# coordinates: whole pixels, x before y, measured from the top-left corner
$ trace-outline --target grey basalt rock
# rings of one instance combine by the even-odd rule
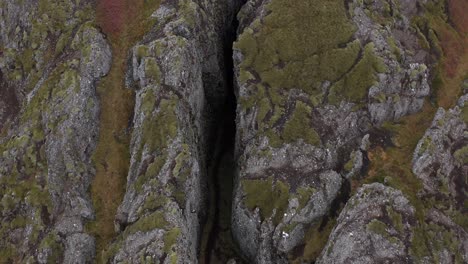
[[[66,249],[64,253],[64,263],[77,264],[85,263],[89,263],[93,261],[95,257],[94,253],[95,251],[95,245],[94,238],[87,234],[81,233],[77,233],[67,237],[66,242]]]
[[[425,193],[429,195],[442,195],[455,202],[458,207],[462,208],[466,195],[467,190],[468,160],[468,128],[466,120],[463,116],[464,110],[466,113],[466,101],[467,95],[460,98],[458,105],[451,109],[447,110],[439,108],[434,118],[430,127],[418,144],[415,150],[413,158],[413,172],[422,181]]]
[[[110,47],[102,34],[88,20],[94,15],[90,12],[80,18],[74,17],[75,12],[82,12],[81,8],[86,8],[86,3],[79,5],[72,3],[54,3],[54,8],[65,8],[64,15],[68,22],[59,29],[49,20],[56,19],[53,14],[38,7],[35,1],[5,1],[0,8],[2,29],[0,43],[6,52],[0,60],[0,68],[6,87],[13,87],[19,109],[4,138],[0,139],[0,177],[2,184],[1,201],[10,201],[6,207],[2,207],[1,219],[4,226],[0,247],[11,250],[11,256],[4,254],[0,259],[8,262],[10,257],[19,256],[20,261],[24,262],[36,260],[40,263],[49,263],[53,260],[64,263],[84,263],[92,261],[95,255],[94,238],[84,231],[85,222],[95,216],[88,194],[88,189],[95,172],[91,158],[94,151],[99,130],[99,102],[96,92],[96,84],[109,71],[112,57]],[[20,218],[25,220],[23,224],[16,224]],[[29,65],[21,56],[28,56]],[[40,23],[47,24],[46,29],[40,27]],[[43,30],[50,31],[49,39]],[[17,69],[22,69],[22,73],[18,76]],[[50,56],[45,62],[44,56]]]
[[[467,262],[468,258],[468,234],[461,220],[466,214],[466,195],[468,187],[468,130],[466,117],[468,97],[466,93],[459,100],[456,106],[447,110],[439,108],[430,126],[416,147],[413,157],[413,172],[421,181],[423,186],[420,196],[430,201],[444,201],[444,206],[435,205],[426,213],[427,232],[437,238],[428,243],[427,252],[420,257],[424,263],[430,263],[436,261],[443,263]]]
[[[116,231],[121,232],[116,241],[109,247],[111,252],[107,258],[112,263],[119,263],[127,261],[137,262],[143,259],[150,261],[158,260],[162,263],[197,263],[199,246],[206,209],[206,170],[207,118],[205,114],[209,97],[222,97],[225,90],[222,66],[222,26],[226,17],[227,2],[209,3],[186,0],[177,2],[165,2],[151,15],[158,21],[141,42],[132,48],[126,80],[127,86],[134,89],[136,93],[136,100],[130,149],[131,157],[125,196],[117,212],[115,223]]]
[[[337,220],[337,224],[330,235],[328,241],[319,258],[316,263],[374,263],[378,262],[399,263],[410,263],[411,259],[408,253],[412,230],[415,224],[415,210],[406,197],[398,190],[388,187],[378,183],[365,185],[359,189],[355,195],[349,200]]]
[[[364,42],[374,42],[376,55],[383,59],[383,63],[387,68],[385,72],[378,74],[378,82],[369,89],[368,95],[369,99],[368,107],[372,122],[379,125],[388,120],[394,121],[406,115],[418,112],[423,106],[424,98],[429,95],[430,89],[428,82],[430,70],[427,65],[428,53],[420,46],[418,37],[415,29],[411,27],[412,16],[419,15],[416,6],[418,1],[391,1],[379,0],[363,3],[356,0],[349,4],[353,22],[357,25],[356,37]],[[375,18],[387,19],[384,24],[377,22]],[[392,17],[389,10],[393,13]]]
[[[352,26],[355,30],[349,43],[358,43],[361,48],[357,61],[363,57],[366,49],[370,47],[381,68],[376,70],[375,81],[368,87],[362,100],[358,101],[342,97],[337,87],[340,80],[322,82],[317,90],[318,95],[310,94],[311,87],[279,87],[274,89],[268,79],[274,79],[275,71],[295,62],[271,62],[273,71],[266,74],[261,72],[270,67],[262,61],[257,62],[255,56],[261,56],[263,50],[277,49],[273,56],[281,57],[282,52],[275,46],[257,47],[259,54],[249,54],[242,51],[256,52],[251,46],[259,45],[260,37],[256,38],[262,29],[271,34],[279,24],[265,25],[272,12],[271,5],[280,1],[253,1],[247,1],[239,13],[238,39],[245,41],[238,46],[234,45],[234,59],[238,101],[236,145],[239,166],[236,181],[233,217],[234,235],[242,251],[249,260],[258,263],[284,263],[293,249],[304,243],[304,237],[308,227],[318,222],[330,212],[331,205],[348,186],[344,182],[360,176],[366,170],[370,131],[388,121],[395,121],[406,115],[418,112],[430,91],[428,83],[430,68],[427,52],[420,46],[417,33],[410,23],[413,16],[420,15],[415,3],[410,1],[348,1],[346,5]],[[288,190],[287,206],[275,207],[276,215],[262,216],[263,207],[253,205],[255,192],[249,193],[259,181],[267,182],[271,177],[273,184],[284,184]],[[294,129],[303,131],[304,140],[300,139],[286,143],[284,132],[288,123],[294,118],[294,112],[301,108],[308,113]],[[313,189],[313,193],[302,206],[298,206],[298,186]],[[305,127],[311,127],[319,136],[313,145],[307,139]],[[315,194],[326,194],[319,200]],[[308,59],[307,63],[313,63],[313,57]],[[302,75],[288,78],[303,78]],[[316,181],[327,184],[316,185]],[[273,38],[269,41],[283,41]],[[279,212],[287,214],[278,217]],[[388,11],[391,4],[392,14]],[[319,50],[315,56],[321,56]],[[284,108],[278,111],[278,105]],[[255,62],[260,70],[255,69]],[[246,63],[249,68],[243,68]],[[307,213],[315,210],[314,214]]]

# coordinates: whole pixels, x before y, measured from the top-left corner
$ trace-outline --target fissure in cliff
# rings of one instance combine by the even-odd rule
[[[209,139],[207,161],[207,167],[209,192],[207,217],[202,236],[200,248],[199,263],[225,263],[230,259],[235,259],[238,263],[242,263],[240,254],[232,236],[231,225],[231,217],[234,177],[236,169],[236,159],[234,154],[235,146],[236,124],[236,111],[237,103],[234,86],[234,78],[233,45],[236,38],[236,33],[238,25],[238,20],[234,18],[231,24],[224,33],[223,53],[224,79],[225,89],[224,98],[221,99],[223,103],[215,102],[207,102],[212,107],[209,128]],[[212,98],[215,100],[221,100],[218,98]]]

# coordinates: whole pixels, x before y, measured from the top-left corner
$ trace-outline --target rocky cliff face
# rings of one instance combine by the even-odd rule
[[[94,174],[94,168],[91,157],[96,146],[96,138],[99,132],[99,102],[95,90],[95,83],[109,71],[111,58],[110,48],[103,36],[91,23],[92,11],[90,4],[86,2],[78,3],[15,1],[3,2],[0,11],[2,18],[1,46],[2,96],[0,105],[5,109],[2,121],[3,130],[0,159],[1,169],[2,225],[1,256],[2,262],[14,262],[36,261],[40,263],[49,263],[63,259],[64,263],[86,262],[94,259],[94,238],[84,231],[84,222],[95,217],[87,190]]]
[[[25,1],[6,0],[0,3],[0,263],[366,263],[385,262],[408,263],[467,263],[468,247],[466,199],[468,169],[467,106],[468,38],[463,10],[468,10],[464,0],[327,0],[247,0],[110,1],[106,0],[57,1],[53,0]]]
[[[234,234],[243,239],[244,250],[250,259],[263,263],[275,263],[286,262],[288,254],[303,241],[306,231],[332,212],[332,205],[347,197],[350,177],[360,175],[367,149],[368,133],[385,121],[392,121],[421,109],[424,99],[429,93],[428,76],[429,72],[427,54],[419,44],[416,30],[410,26],[410,21],[417,12],[414,2],[403,3],[406,7],[383,1],[355,2],[329,1],[325,4],[320,1],[306,1],[296,4],[274,1],[249,1],[239,13],[241,24],[239,39],[234,46],[235,51],[239,106],[238,119],[239,182],[235,192]]]

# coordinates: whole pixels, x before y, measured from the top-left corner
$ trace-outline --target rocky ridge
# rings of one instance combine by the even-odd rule
[[[468,260],[466,224],[467,154],[467,91],[460,82],[466,65],[453,54],[466,58],[464,20],[457,10],[467,7],[462,1],[422,0],[308,0],[293,2],[282,0],[217,1],[187,0],[154,2],[138,11],[144,22],[136,34],[111,35],[116,31],[128,32],[139,25],[114,5],[125,7],[126,1],[8,1],[0,3],[0,231],[0,262],[79,263],[304,263],[364,263],[385,262],[412,263],[462,263]],[[114,100],[107,86],[121,84],[117,96],[129,96],[128,100]],[[400,136],[410,124],[407,120],[416,120],[414,135]],[[236,128],[233,123],[235,114],[227,108],[237,105]],[[401,162],[393,156],[404,155],[409,161]],[[114,189],[115,195],[100,194]],[[112,107],[121,101],[129,105]],[[232,195],[232,208],[226,205]]]
[[[323,220],[331,213],[333,204],[347,197],[350,177],[359,175],[364,166],[370,131],[387,121],[392,121],[421,109],[425,97],[429,95],[427,53],[419,44],[417,33],[409,21],[418,13],[415,1],[401,1],[400,5],[385,1],[352,1],[345,4],[341,1],[331,1],[324,4],[319,1],[306,1],[296,4],[273,1],[248,1],[239,14],[240,25],[239,40],[234,44],[238,93],[238,127],[239,183],[235,191],[234,233],[248,259],[260,263],[285,263],[294,248],[302,244],[307,229]],[[303,10],[312,10],[304,15]]]

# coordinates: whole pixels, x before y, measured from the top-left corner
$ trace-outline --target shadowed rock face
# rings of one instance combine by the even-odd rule
[[[262,0],[70,1],[47,0],[31,1],[4,0],[0,7],[0,263],[376,263],[462,263],[468,261],[468,239],[466,228],[468,88],[466,78],[468,53],[463,0],[412,1],[408,0]]]
[[[13,88],[9,87],[6,81],[4,81],[3,74],[0,72],[0,109],[0,131],[2,131],[4,126],[7,125],[10,120],[14,118],[17,113],[19,109],[17,98]]]

